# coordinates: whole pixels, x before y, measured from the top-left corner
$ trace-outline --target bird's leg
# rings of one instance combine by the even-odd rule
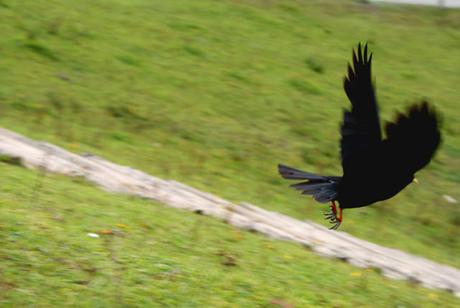
[[[331,209],[335,216],[338,217],[336,216],[337,214],[337,208],[334,200],[333,200],[331,205]]]
[[[339,216],[337,216],[337,207],[334,200],[331,204],[330,207],[331,211],[326,213],[325,212],[325,217],[330,223],[335,224],[329,229],[333,229],[333,230],[337,229],[340,225],[342,221],[342,209],[339,205]]]
[[[335,202],[336,201],[332,201],[332,205],[334,214],[335,214],[336,218],[339,222],[342,222],[342,209],[339,205],[339,216],[337,216],[337,208]]]

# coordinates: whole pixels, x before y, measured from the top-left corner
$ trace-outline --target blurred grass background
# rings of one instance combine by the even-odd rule
[[[374,55],[374,72],[382,119],[391,120],[395,111],[426,97],[444,114],[444,142],[434,161],[418,175],[420,185],[411,185],[395,198],[367,208],[346,211],[342,230],[367,240],[459,267],[460,205],[448,203],[443,194],[460,200],[460,130],[458,100],[460,92],[460,10],[396,6],[370,5],[362,1],[251,0],[151,1],[146,0],[16,1],[2,0],[0,4],[0,125],[31,137],[49,141],[75,152],[89,151],[121,164],[129,165],[164,178],[171,178],[234,201],[243,200],[302,219],[308,219],[324,224],[321,205],[290,190],[276,172],[276,164],[281,162],[313,172],[340,175],[338,128],[343,109],[349,105],[342,89],[342,79],[354,45],[360,41],[369,43]],[[39,240],[47,251],[66,254],[50,230],[56,229],[70,250],[91,240],[83,233],[73,234],[74,228],[88,229],[91,224],[112,225],[112,215],[125,218],[125,225],[136,225],[137,215],[151,218],[146,224],[158,227],[148,231],[140,231],[135,241],[122,240],[126,248],[166,234],[167,225],[180,220],[181,230],[168,236],[186,246],[188,229],[199,218],[216,228],[193,254],[187,248],[174,257],[187,264],[192,279],[199,262],[211,262],[205,247],[219,238],[231,237],[234,230],[220,223],[148,204],[143,201],[99,193],[80,181],[57,178],[44,184],[41,205],[64,217],[69,206],[78,215],[55,223],[51,214],[36,208],[16,194],[33,188],[33,172],[2,165],[5,175],[1,187],[10,187],[1,200],[1,234],[6,238],[18,228],[24,228],[25,236],[0,248],[6,265],[1,265],[0,277],[7,292],[0,296],[7,303],[25,301],[19,282],[7,282],[14,277],[23,283],[26,278],[8,274],[5,270],[19,271],[24,265],[21,259],[10,259],[10,250],[31,257],[29,273],[51,279],[49,287],[60,280],[63,295],[71,283],[58,274],[50,278],[35,267],[34,260],[53,270],[60,266],[32,248]],[[312,282],[324,278],[324,287],[346,282],[351,267],[320,259],[294,245],[269,242],[297,255],[303,261],[287,262],[279,272],[276,260],[268,264],[265,274],[252,276],[240,268],[236,270],[243,282],[250,276],[260,283],[273,278],[273,289],[293,291],[288,295],[303,304],[335,305],[334,296],[341,296],[340,304],[362,304],[383,294],[385,286],[398,289],[394,304],[424,303],[423,290],[375,277],[375,293],[367,291],[353,303],[352,292],[339,295],[340,289],[329,289],[324,302],[307,302],[320,287],[311,287]],[[245,253],[245,248],[268,241],[261,237],[244,234],[245,241],[232,243],[231,249],[245,256],[241,262],[258,263],[258,257],[276,258],[280,253],[263,250]],[[126,272],[142,270],[151,252],[148,246],[136,252],[141,263],[120,265]],[[53,293],[42,282],[23,289],[30,295],[50,292],[44,303],[53,299]],[[216,295],[216,300],[226,304],[243,297],[237,293]],[[317,272],[315,264],[330,268],[343,267],[343,275]],[[227,270],[214,263],[216,273],[204,282],[212,284]],[[171,248],[151,244],[165,258],[173,258]],[[106,303],[103,294],[92,293],[88,304]],[[46,226],[49,239],[41,238],[35,230],[34,224]],[[267,287],[256,302],[268,303],[267,295],[277,293]],[[130,286],[140,305],[147,293],[137,294],[137,287]],[[146,273],[153,290],[161,288],[153,276]],[[186,295],[196,282],[186,280],[182,286]],[[73,290],[78,294],[96,286],[91,283]],[[112,259],[101,260],[101,268],[110,269]],[[436,293],[429,300],[446,302]],[[104,292],[110,293],[110,282],[104,281]],[[25,180],[7,181],[11,175]],[[224,285],[218,285],[216,293],[224,292]],[[201,297],[193,292],[198,306]],[[215,250],[220,246],[212,244],[208,249]],[[234,281],[227,284],[234,287],[239,283]],[[171,281],[171,288],[179,287]]]
[[[0,171],[3,175],[0,180],[0,306],[5,307],[196,307],[378,307],[455,307],[460,300],[447,292],[425,289],[412,282],[393,281],[382,277],[378,270],[356,268],[346,263],[322,258],[299,245],[269,239],[264,236],[242,231],[211,218],[167,207],[147,200],[105,193],[79,179],[48,175],[44,178],[43,187],[36,199],[32,199],[33,189],[37,182],[37,175],[30,171],[0,162]],[[99,238],[90,238],[87,233],[101,234]]]

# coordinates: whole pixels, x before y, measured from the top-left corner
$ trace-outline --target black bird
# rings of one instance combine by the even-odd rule
[[[359,43],[357,51],[353,50],[353,65],[348,64],[348,75],[344,80],[344,89],[351,104],[351,109],[344,111],[343,121],[341,125],[341,156],[343,172],[343,176],[324,176],[310,173],[279,164],[279,172],[283,178],[303,181],[290,186],[306,194],[311,195],[319,202],[324,203],[331,202],[330,207],[331,211],[325,214],[327,219],[334,225],[330,229],[337,229],[342,221],[342,209],[362,207],[394,196],[414,180],[414,174],[428,164],[439,145],[441,140],[439,117],[434,109],[426,101],[410,106],[406,114],[398,113],[396,119],[393,123],[387,122],[385,126],[386,138],[382,139],[378,110],[371,74],[372,53],[368,56],[367,43],[362,50]],[[338,210],[335,201],[339,203]]]

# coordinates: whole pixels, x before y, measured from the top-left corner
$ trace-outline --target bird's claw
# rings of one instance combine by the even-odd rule
[[[325,219],[329,221],[332,225],[333,224],[329,229],[331,230],[335,230],[341,225],[342,219],[342,209],[340,208],[339,207],[340,213],[339,217],[337,214],[337,208],[334,201],[332,201],[332,203],[330,206],[330,211],[325,213],[324,212]]]

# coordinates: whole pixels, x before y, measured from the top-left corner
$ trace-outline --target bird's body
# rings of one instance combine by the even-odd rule
[[[409,109],[407,114],[398,114],[396,121],[385,125],[386,138],[382,139],[377,104],[371,77],[371,67],[372,53],[368,58],[367,45],[362,49],[360,44],[356,54],[353,50],[353,67],[349,65],[348,74],[344,81],[344,89],[352,105],[351,110],[345,110],[341,130],[341,153],[343,172],[343,176],[323,176],[306,172],[279,164],[279,172],[284,178],[304,181],[290,186],[296,189],[301,190],[303,194],[310,194],[318,201],[323,203],[332,202],[331,211],[327,216],[337,229],[342,219],[341,209],[361,207],[393,197],[413,181],[415,172],[427,165],[439,145],[441,137],[438,125],[438,118],[434,110],[425,102],[412,105]],[[339,202],[340,216],[338,216],[335,201]]]
[[[337,201],[340,203],[340,208],[353,208],[365,206],[376,202],[391,198],[398,193],[414,180],[414,175],[404,171],[393,164],[391,157],[382,146],[375,149],[365,157],[359,159],[362,163],[359,169],[351,173],[345,173],[339,184]]]

